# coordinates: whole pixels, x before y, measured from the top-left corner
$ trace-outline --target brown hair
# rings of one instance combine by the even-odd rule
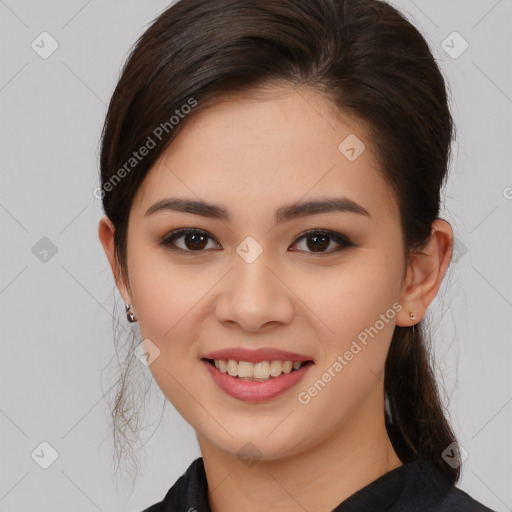
[[[446,178],[454,127],[448,106],[445,82],[425,40],[416,28],[392,6],[380,0],[180,0],[161,14],[138,40],[125,65],[109,106],[102,137],[101,162],[102,201],[105,213],[115,226],[116,253],[122,276],[126,278],[126,233],[131,203],[147,173],[187,122],[185,105],[194,106],[192,113],[234,91],[246,90],[269,84],[311,87],[321,92],[340,110],[362,121],[367,126],[385,177],[394,190],[399,206],[406,254],[421,250],[429,239],[433,222],[439,214],[441,189]],[[392,425],[388,423],[389,435],[402,462],[424,457],[455,483],[460,472],[443,461],[441,454],[456,439],[444,413],[420,323],[415,327],[396,327],[386,362],[384,386]],[[131,356],[121,378],[112,414],[115,439],[132,424],[137,414],[127,392],[127,378],[134,360]],[[134,152],[150,143],[155,144],[143,159],[134,159]]]

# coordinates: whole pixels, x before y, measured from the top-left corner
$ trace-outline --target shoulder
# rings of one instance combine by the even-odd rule
[[[358,491],[341,503],[334,511],[339,512],[358,512],[364,510],[375,512],[493,512],[463,491],[454,486],[444,474],[431,463],[421,459],[417,459],[396,468],[385,474],[367,486]]]
[[[482,504],[460,489],[453,486],[445,495],[436,507],[431,512],[495,512]]]
[[[164,510],[162,502],[160,502],[158,503],[153,505],[143,510],[142,512],[163,512]]]
[[[429,512],[495,512],[473,498],[468,494],[447,481],[446,477],[439,472],[434,466],[426,462],[419,460],[414,465],[415,471],[411,473],[416,478],[416,499],[428,506],[423,509]],[[414,499],[408,503],[412,504],[417,501]],[[405,506],[402,510],[409,510]],[[415,488],[412,484],[411,489]]]
[[[163,500],[143,510],[142,512],[170,512],[194,510],[209,512],[207,501],[207,485],[203,462],[201,457],[192,462],[185,472],[179,478],[169,490]]]

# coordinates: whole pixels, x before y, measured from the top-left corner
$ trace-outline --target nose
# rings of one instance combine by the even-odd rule
[[[287,284],[282,271],[279,271],[279,267],[268,261],[264,252],[254,261],[249,263],[237,255],[235,258],[234,267],[222,281],[215,308],[215,313],[218,321],[228,327],[238,326],[238,328],[248,332],[266,331],[272,328],[290,323],[294,314],[293,293]]]

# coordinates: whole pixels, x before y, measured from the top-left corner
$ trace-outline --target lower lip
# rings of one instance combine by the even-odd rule
[[[228,373],[223,373],[208,361],[202,360],[215,383],[227,394],[236,399],[251,402],[258,402],[272,399],[283,394],[292,388],[301,380],[312,365],[310,362],[298,369],[287,374],[282,373],[279,377],[271,378],[269,380],[260,382],[244,380],[230,376]]]

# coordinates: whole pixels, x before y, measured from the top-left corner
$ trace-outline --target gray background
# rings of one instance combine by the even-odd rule
[[[151,20],[169,4],[164,0],[106,0],[40,1],[0,0],[0,46],[2,54],[0,73],[1,149],[0,221],[1,225],[0,300],[2,355],[0,362],[0,511],[139,511],[160,499],[198,453],[194,434],[168,403],[162,411],[163,397],[154,383],[143,435],[145,455],[141,452],[142,476],[132,490],[129,479],[116,480],[111,460],[112,451],[106,395],[113,381],[112,309],[116,302],[121,325],[127,325],[96,230],[102,207],[92,193],[97,184],[99,137],[107,105],[126,53]],[[455,261],[430,314],[436,340],[436,356],[453,424],[468,455],[460,487],[499,512],[512,510],[512,389],[510,376],[512,319],[511,230],[512,210],[511,137],[512,87],[511,0],[402,0],[395,2],[424,34],[449,81],[458,133],[445,200],[444,217],[452,223],[457,237]],[[39,52],[51,50],[52,41],[40,32],[47,31],[59,47],[45,59],[30,46],[34,40]],[[46,470],[39,466],[51,456],[51,449],[40,443],[48,442],[59,456]],[[451,35],[455,30],[470,46],[459,56],[464,40]],[[141,378],[148,375],[147,367],[141,369]]]

